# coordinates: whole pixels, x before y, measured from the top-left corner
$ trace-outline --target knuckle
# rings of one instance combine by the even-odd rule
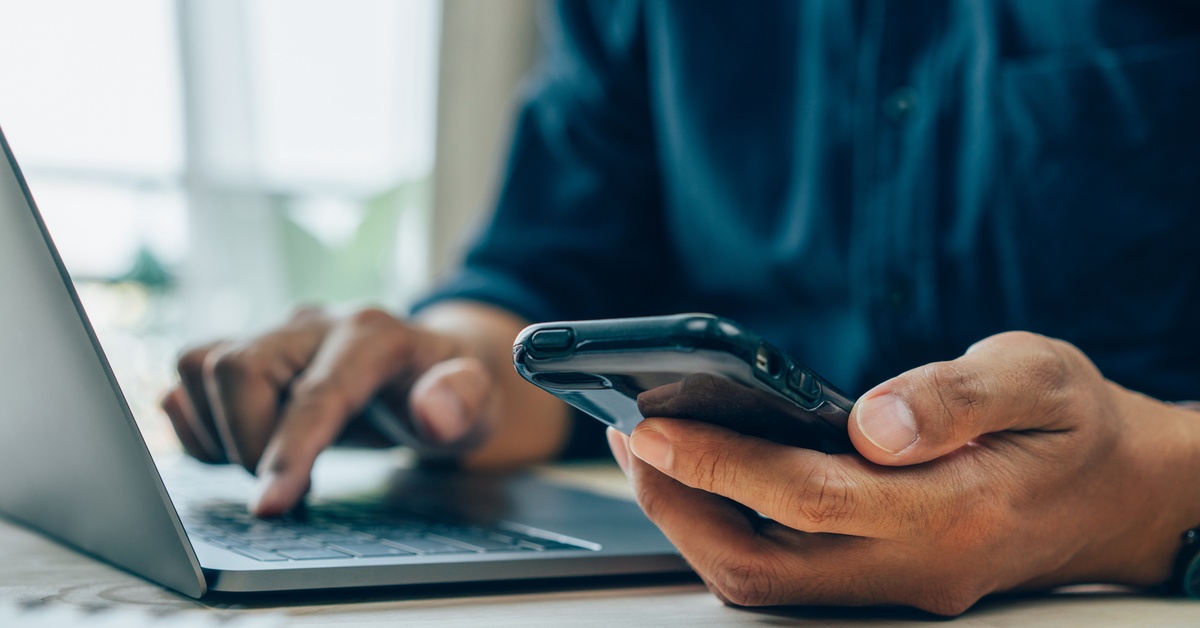
[[[1086,361],[1080,352],[1067,343],[1039,336],[1036,341],[1030,344],[1024,361],[1020,366],[1023,386],[1031,398],[1050,408],[1061,408],[1069,405],[1074,397],[1070,392],[1073,374],[1078,372],[1079,361]]]
[[[244,381],[254,376],[256,370],[252,356],[243,350],[232,350],[216,356],[206,362],[205,369],[221,384]]]
[[[1036,386],[1039,390],[1050,391],[1065,386],[1074,374],[1091,369],[1091,363],[1080,350],[1068,342],[1030,332],[1019,331],[1002,333],[998,337],[1011,344],[1021,357],[1020,371],[1027,378],[1027,383]]]
[[[413,353],[420,350],[410,327],[391,313],[382,309],[373,307],[359,310],[346,317],[341,324],[352,336],[360,338],[371,338],[369,343],[372,353],[386,356],[386,361],[393,363],[400,362],[410,362],[417,357]]]
[[[792,490],[781,494],[780,513],[796,512],[802,519],[804,528],[811,532],[818,532],[853,517],[854,504],[851,498],[852,492],[845,478],[839,473],[831,469],[815,469],[795,483]]]
[[[1027,331],[1016,330],[999,333],[987,339],[987,341],[1006,345],[1021,346],[1035,345],[1041,343],[1047,338],[1039,334]]]
[[[718,592],[718,597],[726,604],[737,606],[761,606],[773,604],[775,598],[775,580],[763,562],[740,556],[731,556],[727,554],[716,562],[710,580]]]
[[[986,398],[986,386],[979,374],[971,370],[962,368],[953,362],[938,362],[925,367],[926,375],[942,407],[955,421],[970,422],[975,419],[983,408]]]
[[[1021,365],[1023,385],[1029,396],[1045,411],[1060,413],[1075,412],[1091,412],[1096,409],[1087,405],[1096,401],[1091,395],[1078,395],[1078,386],[1099,382],[1103,377],[1087,356],[1072,344],[1058,339],[1036,336],[1038,342],[1031,344],[1025,363]]]
[[[397,319],[385,310],[377,307],[371,307],[358,310],[351,314],[347,319],[348,323],[353,327],[366,328],[376,328],[392,326],[398,323]]]
[[[1046,338],[1039,338],[1040,342],[1031,345],[1024,371],[1034,385],[1043,390],[1053,390],[1062,386],[1065,382],[1069,369],[1068,362],[1064,349],[1056,346],[1056,341]]]

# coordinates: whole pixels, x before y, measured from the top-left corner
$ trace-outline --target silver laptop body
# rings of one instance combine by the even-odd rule
[[[231,470],[185,465],[186,483],[206,487],[196,499],[167,488],[148,450],[2,132],[3,154],[0,170],[0,515],[164,586],[197,598],[211,592],[255,592],[354,587],[502,581],[547,578],[688,573],[684,560],[632,503],[558,486],[527,474],[488,476],[448,472],[394,469],[383,490],[365,500],[361,496],[341,504],[334,495],[327,505],[341,513],[361,507],[387,514],[394,525],[393,509],[502,539],[510,537],[513,550],[428,553],[397,543],[397,556],[355,555],[348,549],[342,558],[258,560],[206,535],[206,508],[213,502],[236,511],[245,496],[235,487],[221,489]],[[469,549],[474,545],[445,539],[446,544]]]

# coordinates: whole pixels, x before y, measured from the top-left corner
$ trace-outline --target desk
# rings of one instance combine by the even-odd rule
[[[903,610],[801,608],[758,611],[725,608],[699,584],[685,583],[575,590],[515,589],[502,592],[468,592],[452,595],[408,597],[403,590],[318,597],[309,596],[260,600],[245,598],[214,603],[193,601],[73,551],[0,519],[0,603],[86,610],[139,609],[154,615],[177,619],[200,615],[233,618],[277,618],[279,625],[314,626],[378,625],[493,626],[676,626],[694,628],[701,626],[758,626],[927,625],[931,617]],[[1122,626],[1139,625],[1200,626],[1200,602],[1142,597],[1117,591],[1092,590],[1067,591],[1051,595],[987,599],[963,616],[937,626],[960,625],[976,627],[1040,626]],[[541,472],[611,494],[629,495],[621,472],[608,465],[582,468],[551,467]]]

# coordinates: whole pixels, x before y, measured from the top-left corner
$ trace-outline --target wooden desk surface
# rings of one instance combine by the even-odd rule
[[[45,608],[71,608],[90,612],[108,609],[136,609],[173,621],[199,617],[214,619],[257,618],[291,626],[395,625],[584,626],[765,626],[776,625],[825,626],[885,625],[896,626],[927,624],[931,617],[903,610],[799,608],[756,611],[724,607],[700,585],[688,583],[646,586],[547,590],[510,589],[500,592],[462,592],[405,598],[404,590],[323,597],[309,595],[259,600],[240,597],[233,602],[198,602],[178,595],[112,567],[83,556],[27,530],[0,519],[0,604]],[[1116,591],[1076,590],[1050,595],[988,599],[960,618],[937,625],[994,626],[1200,626],[1200,602],[1144,597]],[[544,472],[612,494],[628,494],[624,479],[614,467],[577,469],[550,468]]]

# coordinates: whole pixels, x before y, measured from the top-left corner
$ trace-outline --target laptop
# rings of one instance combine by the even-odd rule
[[[533,473],[479,474],[383,464],[375,487],[317,492],[297,513],[276,520],[257,520],[244,508],[253,482],[238,468],[179,463],[164,478],[148,448],[2,132],[3,159],[0,168],[0,515],[149,580],[197,599],[208,594],[512,581],[600,576],[643,576],[690,573],[684,560],[632,502],[570,488]],[[342,456],[350,466],[359,458]],[[372,475],[355,470],[355,478]]]

